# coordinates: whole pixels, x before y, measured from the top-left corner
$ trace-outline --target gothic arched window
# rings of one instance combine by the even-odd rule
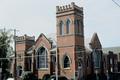
[[[100,68],[101,64],[101,51],[99,51],[95,49],[94,51],[93,49],[93,55],[94,67],[96,68]]]
[[[60,21],[60,23],[59,27],[60,33],[58,34],[63,35],[64,33],[64,25],[63,21]]]
[[[65,56],[64,58],[64,62],[63,67],[65,68],[69,68],[70,66],[70,60],[68,56]]]
[[[76,34],[80,33],[80,25],[79,20],[75,20],[75,33],[78,33]]]
[[[71,20],[67,19],[66,26],[66,34],[69,34],[70,30],[70,21]]]
[[[48,68],[48,55],[47,51],[44,47],[40,47],[42,48],[39,48],[37,54],[38,54],[37,57],[37,68]]]

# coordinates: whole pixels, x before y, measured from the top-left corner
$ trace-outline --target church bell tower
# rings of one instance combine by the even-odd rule
[[[81,66],[83,67],[84,55],[84,29],[83,16],[84,18],[83,13],[83,8],[78,6],[73,2],[71,4],[63,6],[57,6],[56,9],[56,18],[57,22],[56,20],[57,37],[57,44],[58,50],[59,62],[60,68],[59,66],[60,75],[66,76],[67,78],[71,78],[71,79],[76,77],[77,76],[78,78],[78,67]],[[80,57],[80,62],[79,60]]]

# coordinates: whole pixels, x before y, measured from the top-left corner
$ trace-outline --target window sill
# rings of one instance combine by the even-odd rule
[[[60,35],[59,33],[58,37],[62,37],[69,36],[73,36],[75,34],[66,34]]]
[[[48,70],[48,68],[40,68],[37,70],[44,71]]]
[[[70,70],[70,67],[66,68],[63,69],[67,70]]]
[[[57,37],[61,37],[70,36],[75,36],[73,35],[79,36],[83,36],[83,34],[81,33],[74,33],[72,34],[68,33],[70,34],[66,34],[60,35],[61,34],[57,35]]]

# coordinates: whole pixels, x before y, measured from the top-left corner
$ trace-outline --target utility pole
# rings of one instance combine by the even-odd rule
[[[56,43],[56,46],[55,53],[56,51],[55,58],[56,56],[55,60],[56,58],[55,65],[55,77],[56,79],[54,80],[58,80],[58,48],[57,41],[55,39],[51,39]]]
[[[57,47],[58,47],[56,42],[56,80],[58,80],[58,52]]]
[[[0,78],[1,80],[5,78],[4,77],[2,73],[3,68],[2,70],[3,66],[3,60],[0,60],[0,67],[1,65],[0,72]],[[4,48],[5,44],[3,41],[2,48],[3,46],[3,51],[2,52],[4,53],[5,46]],[[5,34],[5,28],[4,28],[2,30]]]
[[[14,73],[15,71],[14,76],[15,80],[17,80],[17,69],[16,71],[17,64],[17,60],[16,56],[17,58],[16,51],[16,29],[14,29],[14,49],[15,59],[14,57],[15,61],[14,68]]]

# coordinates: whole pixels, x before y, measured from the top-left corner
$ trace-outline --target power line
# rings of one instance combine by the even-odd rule
[[[120,3],[119,5],[116,1],[112,0],[118,7],[120,7]]]
[[[18,57],[14,57],[4,58],[0,58],[0,60],[3,59],[18,59],[27,58],[40,57],[47,57],[43,55],[36,55],[34,56],[26,56]],[[55,55],[57,54],[53,54],[51,55]]]
[[[0,60],[3,59],[18,59],[22,58],[20,59],[24,58],[28,58],[39,57],[47,57],[44,55],[36,55],[32,56],[26,56],[16,57],[18,56],[14,57],[10,57],[4,58],[0,58]],[[76,51],[76,53],[83,53],[87,51],[84,50],[80,50],[82,51]],[[103,49],[93,49],[96,50],[100,50],[101,51]],[[57,54],[51,54],[49,55],[54,55],[55,56]]]
[[[0,60],[3,59],[18,59],[23,58],[27,58],[40,57],[47,57],[43,55],[35,55],[33,56],[28,56],[16,57],[12,57],[4,58],[0,58]],[[57,54],[50,54],[55,56]],[[86,52],[84,51],[77,51],[80,52]]]

